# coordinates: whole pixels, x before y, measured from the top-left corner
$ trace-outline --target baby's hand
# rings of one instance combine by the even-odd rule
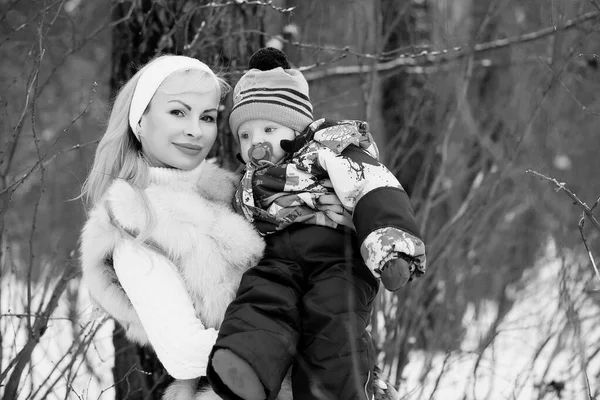
[[[386,262],[380,270],[381,281],[385,288],[390,291],[395,291],[406,285],[410,278],[410,263],[402,258],[395,258]]]

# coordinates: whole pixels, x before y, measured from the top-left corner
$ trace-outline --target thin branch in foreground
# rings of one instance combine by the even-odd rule
[[[48,319],[58,305],[59,300],[69,281],[75,277],[76,273],[70,268],[66,267],[54,288],[52,294],[43,311],[43,317],[38,318],[34,323],[32,330],[27,342],[21,349],[5,370],[0,374],[0,381],[3,381],[10,371],[12,370],[5,386],[5,398],[10,399],[16,398],[19,386],[20,379],[25,368],[30,362],[33,351],[46,331],[48,324]]]
[[[563,191],[582,209],[584,213],[593,224],[596,229],[600,232],[600,223],[593,214],[592,209],[585,203],[577,197],[577,195],[567,188],[565,183],[558,182],[556,179],[548,177],[536,171],[527,168],[526,173],[527,173],[548,181],[554,183],[557,187],[556,191]]]
[[[583,215],[578,224],[579,229],[586,251],[591,262],[597,278],[600,280],[600,272],[598,269],[593,256],[589,248],[586,237],[583,230],[585,218],[586,216],[593,223],[595,228],[600,232],[600,224],[593,214],[593,210],[598,204],[600,197],[591,208],[585,203],[578,198],[576,194],[569,190],[564,183],[558,182],[556,179],[548,177],[538,172],[529,169],[525,172],[553,183],[557,186],[557,191],[563,190],[583,211]]]
[[[571,296],[567,283],[566,270],[561,271],[562,278],[560,284],[560,292],[561,296],[564,300],[565,312],[568,321],[573,328],[573,335],[576,342],[579,365],[582,375],[584,386],[586,389],[587,398],[590,400],[595,400],[592,395],[590,382],[587,370],[589,362],[585,353],[585,345],[581,329],[581,319],[579,315],[574,301]]]
[[[600,282],[600,273],[597,266],[592,253],[588,245],[587,239],[583,230],[584,226],[585,219],[585,215],[582,215],[582,217],[579,222],[578,226],[586,251],[591,262],[597,278]]]

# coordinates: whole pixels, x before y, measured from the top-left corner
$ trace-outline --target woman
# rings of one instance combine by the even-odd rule
[[[81,237],[83,280],[96,304],[124,327],[128,338],[141,345],[151,345],[168,373],[178,380],[167,389],[164,398],[194,398],[199,377],[205,376],[206,365],[227,305],[233,298],[243,272],[260,259],[265,244],[249,223],[230,209],[236,181],[235,175],[204,161],[217,136],[217,114],[220,101],[230,87],[201,62],[188,57],[168,55],[157,58],[138,71],[121,89],[112,108],[107,128],[98,146],[92,168],[83,188],[83,194],[91,209]],[[205,383],[195,399],[219,399]]]

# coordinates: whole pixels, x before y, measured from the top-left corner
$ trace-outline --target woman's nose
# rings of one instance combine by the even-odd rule
[[[194,123],[187,125],[185,135],[191,137],[196,138],[201,136],[202,134],[202,130],[200,124]]]

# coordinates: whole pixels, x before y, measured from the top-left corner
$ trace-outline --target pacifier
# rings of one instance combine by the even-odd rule
[[[248,158],[253,165],[257,166],[261,166],[266,163],[270,163],[273,152],[272,145],[268,142],[264,142],[253,146],[248,150]]]

